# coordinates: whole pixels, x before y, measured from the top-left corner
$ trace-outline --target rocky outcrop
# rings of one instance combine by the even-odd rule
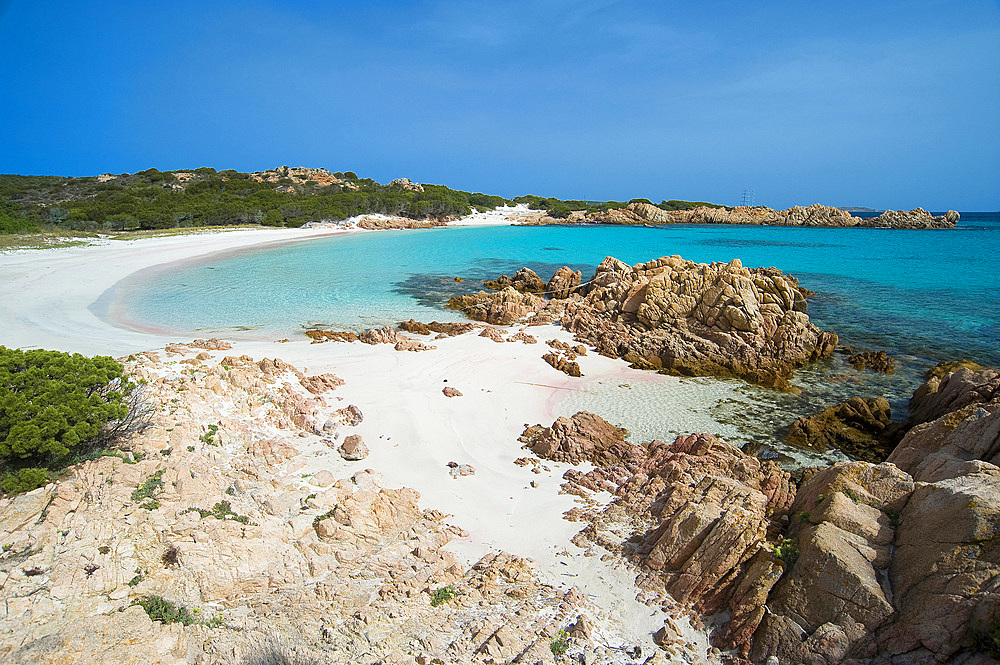
[[[737,259],[727,264],[699,264],[674,256],[631,267],[610,257],[601,262],[584,298],[568,301],[562,318],[563,326],[604,355],[623,358],[637,367],[669,371],[676,374],[737,376],[766,386],[785,388],[794,368],[832,353],[838,336],[820,330],[808,321],[805,299],[798,289],[798,281],[773,268],[745,269]]]
[[[590,462],[600,466],[611,466],[620,462],[621,458],[608,457],[609,452],[622,447],[625,443],[626,431],[612,425],[598,415],[588,412],[579,412],[570,418],[560,417],[550,426],[544,427],[537,425],[526,429],[519,439],[538,456],[549,460],[573,463]]]
[[[864,220],[864,226],[879,228],[927,229],[944,228],[951,228],[955,227],[960,217],[959,213],[955,211],[948,211],[945,215],[936,217],[921,208],[917,208],[909,211],[896,211],[888,210],[875,217]]]
[[[910,426],[932,421],[948,413],[959,411],[973,404],[985,404],[1000,398],[1000,372],[965,361],[955,363],[941,363],[927,373],[926,380],[914,393],[909,402]]]
[[[447,221],[434,219],[414,219],[402,217],[389,217],[377,215],[366,215],[357,220],[356,226],[363,229],[372,230],[407,229],[423,229],[446,225]]]
[[[563,372],[572,377],[582,377],[582,372],[579,363],[575,361],[575,354],[571,357],[565,353],[557,352],[550,352],[542,356],[543,360],[555,369]]]
[[[348,461],[358,461],[366,458],[369,454],[369,450],[361,435],[355,434],[347,436],[337,450],[341,457]]]
[[[750,657],[756,663],[773,656],[781,662],[812,662],[839,663],[848,658],[867,658],[877,654],[876,632],[890,624],[894,611],[890,595],[881,584],[890,561],[895,519],[915,486],[909,476],[892,466],[852,462],[835,465],[811,477],[798,492],[790,512],[795,516],[780,549],[786,571],[768,594],[767,611],[753,637]]]
[[[416,334],[428,335],[435,334],[449,336],[454,336],[463,334],[470,332],[476,328],[474,324],[463,322],[447,322],[443,323],[435,321],[425,324],[411,319],[405,322],[401,322],[398,327],[402,330]]]
[[[675,601],[708,615],[727,610],[729,619],[714,632],[713,644],[737,649],[754,663],[864,664],[956,662],[981,665],[993,662],[987,646],[1000,620],[1000,410],[1000,401],[989,388],[992,373],[965,369],[932,378],[945,393],[942,400],[959,408],[910,430],[886,463],[846,462],[810,472],[797,492],[778,466],[752,458],[706,434],[679,437],[673,444],[654,442],[642,447],[628,443],[621,432],[591,413],[558,420],[551,428],[529,428],[523,437],[539,456],[596,465],[590,472],[566,471],[567,491],[582,497],[593,491],[609,491],[616,497],[609,505],[575,512],[590,524],[573,541],[581,547],[600,546],[631,559],[643,568],[636,582],[652,603]],[[880,411],[874,399],[853,404],[850,417],[863,409]]]
[[[533,293],[540,294],[546,292],[546,283],[531,269],[524,267],[519,270],[511,277],[504,275],[499,276],[497,279],[484,282],[484,287],[491,290],[501,290],[510,287],[521,293]]]
[[[703,224],[761,225],[819,227],[854,227],[912,229],[953,228],[959,219],[959,214],[952,210],[942,216],[936,217],[919,208],[908,211],[886,211],[876,217],[868,218],[853,217],[848,211],[833,207],[816,204],[805,206],[794,206],[788,209],[776,210],[761,206],[714,207],[708,206],[698,206],[688,210],[665,210],[649,203],[633,202],[623,208],[585,213],[576,213],[562,220],[545,217],[539,221],[550,224],[569,223],[587,223],[623,225]]]
[[[546,295],[554,299],[566,299],[580,286],[582,279],[582,275],[580,271],[574,271],[566,266],[559,268],[547,284],[545,288]]]
[[[448,308],[460,310],[471,319],[485,322],[492,325],[508,325],[521,320],[543,309],[546,304],[545,300],[533,294],[520,292],[509,286],[495,293],[488,293],[482,290],[476,294],[465,295],[451,298],[448,303]]]
[[[785,438],[792,444],[821,450],[836,448],[855,459],[878,462],[883,461],[891,451],[891,441],[888,432],[893,423],[889,403],[883,398],[870,398],[852,397],[845,402],[828,408],[817,414],[796,419],[791,426]]]
[[[294,445],[312,433],[294,424],[284,405],[286,388],[325,413],[336,403],[333,395],[313,395],[297,382],[302,373],[281,361],[237,356],[185,365],[163,365],[144,353],[131,361],[130,374],[144,380],[156,420],[120,457],[104,457],[79,464],[58,482],[20,496],[0,498],[0,662],[90,664],[144,663],[218,665],[267,662],[388,663],[551,661],[550,643],[563,631],[598,620],[607,628],[603,612],[578,593],[543,584],[527,560],[492,552],[467,569],[444,547],[463,530],[445,523],[443,513],[424,507],[413,489],[384,487],[379,474],[369,469],[340,479],[328,469],[302,474],[303,464],[316,464],[315,455],[301,455]],[[585,631],[575,630],[568,643],[571,654],[586,654],[587,662],[622,664],[630,660]],[[190,624],[164,623],[154,607],[148,613],[136,602],[160,597],[189,611]],[[205,422],[215,425],[213,438],[203,437]],[[610,643],[617,647],[623,639],[614,633]]]
[[[893,374],[895,370],[895,361],[883,351],[869,351],[850,354],[845,361],[859,370],[868,370],[878,372],[884,374]]]

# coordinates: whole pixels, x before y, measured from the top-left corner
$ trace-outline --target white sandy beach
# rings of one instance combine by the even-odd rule
[[[278,357],[310,374],[330,372],[346,381],[335,393],[340,405],[357,404],[365,418],[355,431],[363,435],[372,453],[363,462],[346,462],[316,437],[301,440],[301,466],[293,475],[306,485],[309,474],[325,469],[342,478],[369,467],[382,473],[388,487],[413,487],[422,494],[421,505],[451,514],[451,521],[469,533],[450,547],[470,563],[491,550],[502,550],[534,559],[545,582],[576,587],[619,618],[640,645],[654,649],[648,635],[662,625],[663,614],[636,601],[630,570],[570,544],[570,539],[584,525],[563,519],[563,513],[576,505],[574,496],[558,493],[567,464],[547,463],[551,471],[537,474],[512,462],[526,454],[517,438],[527,424],[550,424],[559,415],[573,415],[561,405],[573,391],[596,391],[599,385],[627,384],[641,375],[621,362],[593,354],[578,358],[585,377],[572,379],[541,361],[547,339],[571,340],[570,334],[552,325],[527,328],[540,344],[497,343],[473,333],[441,340],[422,340],[438,348],[422,352],[397,352],[389,345],[328,343],[312,344],[306,339],[280,343],[273,341],[234,341],[232,351],[212,352],[214,356],[246,354],[255,358]],[[313,238],[332,233],[329,228],[238,231],[176,236],[58,249],[17,251],[0,255],[0,344],[12,347],[39,348],[118,356],[162,348],[167,342],[191,341],[117,326],[99,318],[90,308],[105,291],[137,271],[176,261],[265,243]],[[718,399],[712,388],[700,396],[688,394],[677,410]],[[452,479],[446,465],[450,462],[473,465],[476,475]],[[464,396],[450,399],[441,393],[445,385],[459,389]],[[704,637],[692,631],[690,637],[705,654]]]

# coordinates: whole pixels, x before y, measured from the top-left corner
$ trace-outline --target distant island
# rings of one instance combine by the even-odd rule
[[[837,208],[846,212],[855,213],[878,213],[883,212],[883,210],[866,207],[854,206],[837,206]]]
[[[249,173],[203,167],[189,170],[161,171],[150,169],[133,174],[106,174],[84,177],[0,175],[0,234],[25,234],[42,232],[115,232],[174,228],[246,225],[297,227],[312,223],[335,222],[373,213],[418,222],[402,226],[423,228],[503,206],[521,205],[538,212],[528,224],[602,224],[653,225],[683,223],[751,224],[806,226],[862,226],[900,228],[947,228],[956,225],[957,212],[936,218],[919,208],[909,211],[890,211],[865,219],[851,216],[851,212],[878,212],[867,208],[837,208],[819,205],[777,211],[764,207],[733,207],[707,202],[664,200],[657,204],[645,198],[599,202],[527,195],[511,198],[452,189],[443,185],[419,184],[402,177],[385,184],[352,173],[315,168],[282,166],[274,169]]]

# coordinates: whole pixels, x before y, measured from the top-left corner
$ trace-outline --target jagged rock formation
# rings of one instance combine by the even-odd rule
[[[794,368],[831,354],[838,343],[836,334],[821,331],[808,321],[805,298],[796,279],[774,268],[744,268],[740,262],[699,264],[673,256],[631,266],[609,256],[599,265],[593,279],[582,286],[573,287],[578,275],[565,267],[553,277],[552,292],[569,294],[567,299],[544,300],[530,291],[547,288],[532,270],[522,269],[514,279],[502,277],[491,283],[503,289],[495,293],[479,292],[450,299],[448,307],[461,310],[473,319],[501,326],[531,317],[532,322],[560,321],[578,340],[594,346],[603,355],[623,358],[637,368],[663,370],[674,374],[736,376],[769,387],[786,388]]]
[[[847,363],[860,370],[869,370],[885,374],[893,374],[895,370],[895,361],[883,351],[869,351],[850,354],[846,360]]]
[[[546,295],[554,299],[566,299],[579,287],[582,281],[582,275],[580,271],[574,271],[566,266],[559,268],[547,284],[545,288]]]
[[[448,303],[448,308],[460,310],[471,319],[485,322],[492,325],[508,325],[526,318],[530,314],[536,313],[545,307],[546,301],[538,296],[530,293],[521,293],[509,285],[496,293],[489,293],[482,291],[475,294],[465,295],[451,298]]]
[[[762,206],[739,206],[732,208],[699,206],[689,210],[668,211],[651,204],[634,201],[623,208],[589,213],[575,213],[562,220],[549,217],[542,217],[538,223],[552,224],[569,223],[589,223],[623,225],[659,225],[679,223],[690,224],[709,224],[852,227],[911,229],[954,228],[959,218],[959,213],[951,211],[937,218],[921,208],[905,211],[886,211],[877,217],[865,218],[851,216],[849,212],[838,208],[816,204],[808,206],[796,206],[783,210],[775,210]]]
[[[781,469],[750,457],[708,435],[681,436],[672,444],[657,442],[638,447],[616,437],[592,414],[526,432],[528,442],[547,441],[543,451],[597,465],[587,474],[571,469],[565,475],[570,492],[583,496],[590,491],[610,491],[616,496],[610,505],[581,514],[590,522],[574,541],[581,546],[599,545],[633,560],[643,568],[636,583],[657,602],[668,591],[674,599],[704,613],[730,612],[712,638],[721,647],[738,649],[754,662],[878,664],[951,662],[980,665],[995,662],[988,647],[1000,622],[1000,396],[994,389],[995,371],[963,369],[928,379],[939,390],[919,389],[927,413],[941,411],[946,403],[959,406],[911,429],[885,463],[843,462],[810,474],[796,492]],[[590,451],[569,456],[563,450]]]
[[[534,293],[539,294],[546,291],[546,283],[531,269],[525,267],[518,270],[512,278],[505,275],[500,276],[495,280],[489,280],[484,283],[485,288],[492,290],[501,290],[510,287],[519,292],[524,293]]]
[[[582,299],[567,302],[562,325],[603,354],[622,358],[639,368],[662,369],[676,374],[737,376],[766,386],[785,387],[794,368],[832,353],[838,339],[834,333],[821,331],[808,321],[805,299],[798,290],[798,281],[773,268],[745,269],[737,259],[727,264],[699,264],[676,257],[666,257],[632,267],[609,257],[602,262]]]
[[[421,506],[415,490],[384,488],[377,472],[368,469],[338,480],[328,468],[311,475],[299,473],[307,459],[299,452],[322,420],[325,435],[361,418],[356,406],[335,412],[336,398],[328,389],[316,394],[308,386],[332,386],[330,375],[307,377],[282,361],[239,356],[198,358],[190,347],[184,359],[162,363],[154,353],[136,355],[129,365],[132,375],[145,380],[149,398],[156,409],[155,422],[119,457],[104,457],[80,464],[63,480],[20,496],[0,498],[0,661],[14,663],[141,663],[225,665],[266,662],[313,662],[353,664],[433,662],[553,662],[549,644],[566,628],[571,652],[586,653],[587,662],[625,663],[628,657],[577,628],[603,621],[603,613],[580,594],[542,584],[527,561],[502,553],[490,554],[467,570],[443,547],[462,530],[444,523],[442,513]],[[155,621],[133,601],[157,595],[192,612],[191,625]]]
[[[883,398],[870,398],[852,397],[845,402],[828,408],[817,414],[798,418],[791,425],[786,437],[791,444],[823,450],[836,447],[852,458],[876,462],[883,461],[891,451],[891,440],[887,435],[892,423],[890,404]]]

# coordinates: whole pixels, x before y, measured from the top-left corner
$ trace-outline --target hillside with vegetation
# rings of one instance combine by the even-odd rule
[[[442,185],[416,184],[402,178],[385,184],[347,172],[284,166],[272,170],[248,173],[204,167],[191,170],[165,171],[150,169],[134,174],[76,177],[0,175],[0,234],[22,234],[42,231],[113,232],[191,227],[226,226],[245,224],[296,227],[314,221],[338,221],[359,215],[375,213],[417,219],[447,219],[520,202],[556,218],[565,218],[573,211],[597,212],[622,207],[624,202],[567,201],[537,196],[522,196],[511,200],[498,196],[456,190]],[[709,204],[665,200],[658,206],[666,210],[681,210]]]

